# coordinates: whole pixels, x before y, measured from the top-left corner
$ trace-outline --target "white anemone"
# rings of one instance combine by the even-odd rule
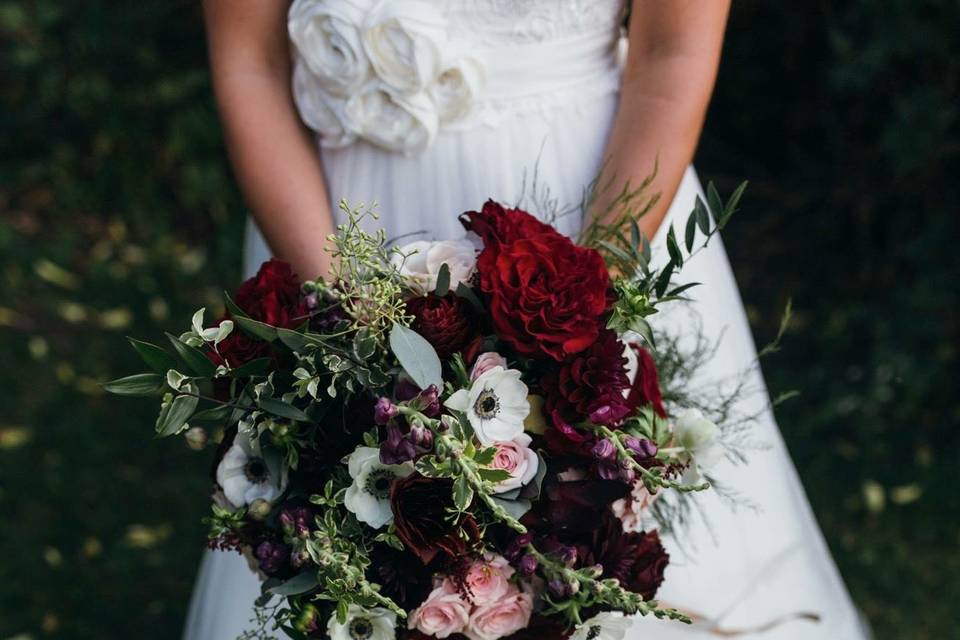
[[[709,469],[715,465],[722,459],[724,454],[720,439],[720,429],[698,409],[686,409],[677,416],[674,426],[674,434],[677,444],[682,447],[692,460],[691,473],[691,481],[697,479],[701,471]]]
[[[378,608],[366,609],[355,604],[350,604],[348,610],[346,621],[342,624],[338,621],[335,612],[331,617],[327,626],[327,632],[330,640],[395,640],[396,614],[384,608]]]
[[[232,445],[225,454],[217,467],[216,479],[230,505],[238,509],[248,505],[259,499],[272,503],[286,488],[286,474],[270,468],[264,459],[258,442],[253,440],[245,433],[238,433]]]
[[[530,411],[527,386],[522,382],[520,371],[495,366],[482,374],[473,382],[469,390],[463,389],[457,391],[445,401],[445,405],[451,409],[465,413],[480,443],[488,447],[495,443],[515,440],[523,434],[524,422]]]
[[[410,475],[415,470],[411,462],[398,465],[385,465],[380,462],[379,449],[360,446],[347,458],[348,470],[353,482],[346,492],[344,502],[347,509],[356,515],[357,519],[375,529],[379,529],[390,522],[394,518],[390,507],[390,492],[392,484],[395,479]]]
[[[620,612],[602,612],[577,626],[575,631],[569,640],[623,640],[631,624],[631,620]]]

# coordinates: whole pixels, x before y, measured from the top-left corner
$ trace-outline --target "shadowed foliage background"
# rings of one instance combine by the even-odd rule
[[[178,329],[200,303],[218,307],[220,288],[238,283],[244,210],[227,165],[209,87],[198,2],[179,0],[108,1],[0,0],[0,385],[4,397],[0,426],[0,640],[177,637],[203,542],[207,456],[188,451],[179,440],[151,441],[153,403],[105,397],[97,383],[137,369],[136,355],[123,344],[123,335],[162,338],[162,329]],[[841,571],[880,639],[956,638],[955,602],[960,601],[960,406],[957,402],[960,262],[957,183],[960,76],[960,5],[952,0],[903,0],[792,4],[738,0],[734,8],[720,79],[697,162],[700,173],[727,193],[744,177],[752,181],[742,212],[725,237],[759,341],[770,339],[785,298],[792,294],[798,314],[783,351],[764,365],[772,389],[802,389],[802,396],[779,409],[780,424]]]

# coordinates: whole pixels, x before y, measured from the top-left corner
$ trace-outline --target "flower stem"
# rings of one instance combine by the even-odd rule
[[[627,461],[630,466],[652,484],[659,487],[673,489],[683,492],[690,492],[706,490],[711,486],[709,482],[705,482],[698,484],[685,484],[673,481],[651,471],[637,462],[626,448],[621,439],[622,435],[604,426],[588,424],[587,426],[613,443],[618,453],[618,459]],[[663,452],[670,452],[670,449],[664,449]]]

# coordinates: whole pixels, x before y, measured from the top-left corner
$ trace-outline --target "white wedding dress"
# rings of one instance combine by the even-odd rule
[[[577,204],[586,185],[597,176],[617,103],[620,79],[622,0],[296,0],[290,11],[290,31],[297,63],[293,90],[304,121],[317,132],[331,200],[378,201],[382,224],[392,237],[421,232],[427,237],[454,238],[463,233],[456,215],[479,207],[489,197],[512,203],[529,191],[534,171],[558,203]],[[751,438],[767,447],[750,453],[748,465],[725,464],[714,473],[754,508],[735,510],[712,494],[699,498],[710,527],[695,524],[680,543],[666,539],[672,558],[659,597],[662,602],[703,616],[711,623],[692,627],[651,619],[638,619],[627,638],[666,640],[716,637],[710,626],[726,630],[749,629],[797,612],[815,613],[820,622],[794,618],[751,636],[768,640],[854,640],[868,637],[832,560],[771,413],[760,373],[754,370],[749,385],[758,391],[740,404],[743,414],[760,412]],[[715,241],[684,268],[682,279],[704,283],[693,291],[705,335],[720,344],[702,380],[724,379],[752,366],[756,352],[740,297],[722,243]],[[259,583],[240,555],[210,551],[203,560],[186,627],[186,640],[231,640],[248,628]],[[692,167],[686,174],[654,245],[662,254],[666,225],[685,220],[701,187]],[[245,267],[250,274],[269,255],[263,240],[251,225]],[[690,330],[683,313],[657,318],[661,329]],[[575,234],[582,221],[571,214],[556,222],[564,233]]]

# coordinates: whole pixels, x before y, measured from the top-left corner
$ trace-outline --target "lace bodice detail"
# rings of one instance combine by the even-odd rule
[[[585,32],[616,29],[619,25],[625,0],[461,0],[450,2],[451,26],[455,36],[473,40],[479,44],[497,46],[545,41],[574,35]]]
[[[293,94],[303,121],[318,133],[322,145],[339,148],[361,139],[388,150],[417,154],[428,148],[439,132],[495,124],[505,116],[553,104],[562,105],[608,93],[619,86],[617,51],[624,0],[295,0],[291,6],[288,25],[294,53]]]

